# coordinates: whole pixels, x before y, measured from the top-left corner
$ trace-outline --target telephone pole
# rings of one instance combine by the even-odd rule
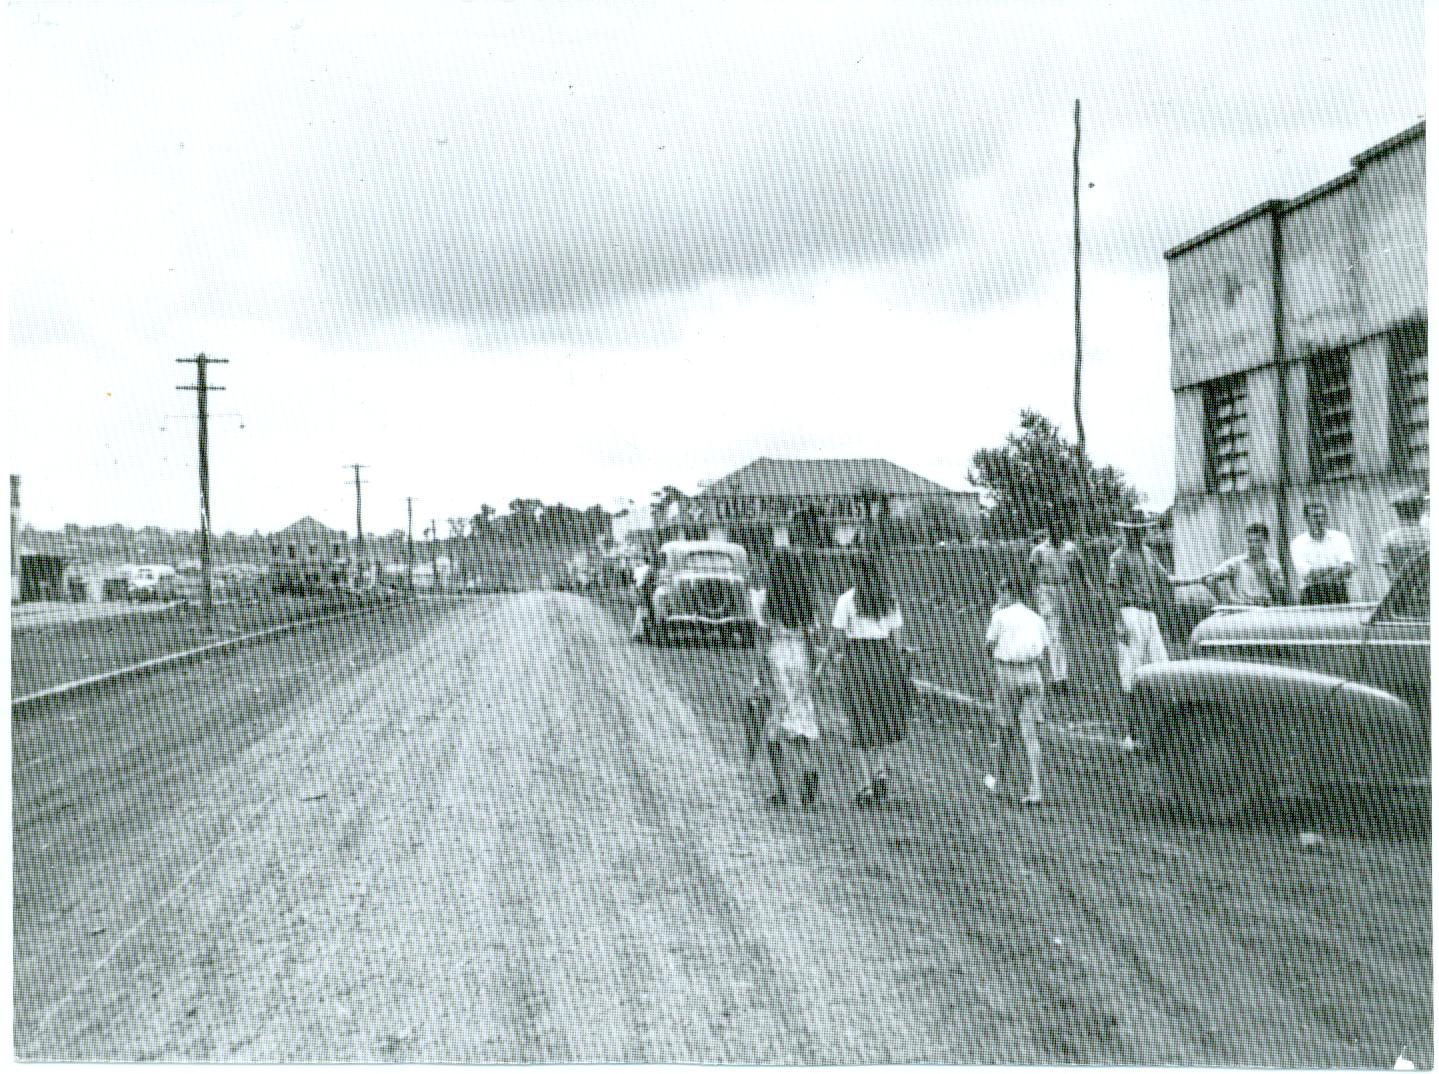
[[[354,480],[356,511],[356,584],[359,584],[359,573],[365,561],[365,552],[362,519],[362,499],[360,470],[369,467],[365,464],[347,464],[346,468],[354,469]]]
[[[1074,302],[1075,363],[1074,370],[1074,408],[1078,448],[1082,459],[1085,454],[1085,435],[1081,407],[1083,350],[1082,345],[1081,293],[1080,161],[1081,128],[1080,123],[1080,101],[1076,99],[1074,107],[1073,190]]]
[[[406,550],[407,572],[407,588],[413,593],[414,588],[413,581],[414,559],[413,524],[413,497],[406,497],[407,509],[407,543]]]
[[[196,365],[196,384],[177,386],[177,390],[188,390],[197,392],[199,474],[201,498],[201,560],[203,584],[203,607],[207,628],[214,630],[213,610],[212,566],[210,548],[211,517],[208,460],[208,392],[225,390],[223,386],[208,384],[207,367],[212,364],[228,364],[228,360],[211,358],[200,352],[192,358],[178,358],[175,362]]]

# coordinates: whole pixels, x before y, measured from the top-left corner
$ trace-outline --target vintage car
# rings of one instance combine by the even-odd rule
[[[1265,608],[1221,608],[1198,625],[1190,638],[1189,658],[1145,667],[1136,679],[1135,692],[1140,721],[1138,739],[1177,803],[1190,815],[1220,819],[1236,816],[1279,789],[1298,788],[1310,792],[1327,785],[1427,786],[1430,774],[1430,685],[1429,554],[1411,560],[1378,604]]]
[[[646,640],[663,643],[683,633],[702,633],[722,636],[750,646],[758,633],[750,592],[748,555],[741,546],[727,542],[678,540],[665,543],[659,550],[660,559],[653,597],[653,617],[645,619]]]

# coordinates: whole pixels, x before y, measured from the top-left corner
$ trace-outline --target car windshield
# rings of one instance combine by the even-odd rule
[[[700,550],[691,552],[676,554],[671,561],[674,568],[679,570],[698,571],[711,570],[734,571],[739,569],[739,565],[731,554],[720,550]]]
[[[1429,556],[1424,554],[1410,564],[1398,577],[1382,604],[1378,616],[1380,620],[1428,620],[1430,608],[1429,586],[1430,582]]]

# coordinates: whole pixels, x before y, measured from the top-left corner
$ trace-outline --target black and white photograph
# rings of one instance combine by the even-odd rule
[[[1434,1026],[1425,25],[1423,0],[831,0],[10,0],[4,9],[7,220],[11,941],[9,1062],[46,1064],[1433,1069]]]

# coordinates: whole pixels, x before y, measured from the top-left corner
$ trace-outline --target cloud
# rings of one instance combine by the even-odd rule
[[[963,241],[969,222],[962,196],[965,182],[985,172],[994,150],[986,136],[957,122],[941,100],[893,101],[862,111],[842,97],[815,98],[812,109],[768,107],[762,99],[702,94],[669,108],[615,110],[594,101],[557,106],[532,96],[492,94],[462,86],[376,113],[330,153],[319,171],[307,164],[276,175],[270,201],[273,225],[298,228],[309,259],[315,329],[341,315],[366,321],[408,317],[471,326],[479,330],[611,309],[627,300],[681,294],[717,278],[760,279],[916,259]],[[463,110],[435,103],[463,99]]]

